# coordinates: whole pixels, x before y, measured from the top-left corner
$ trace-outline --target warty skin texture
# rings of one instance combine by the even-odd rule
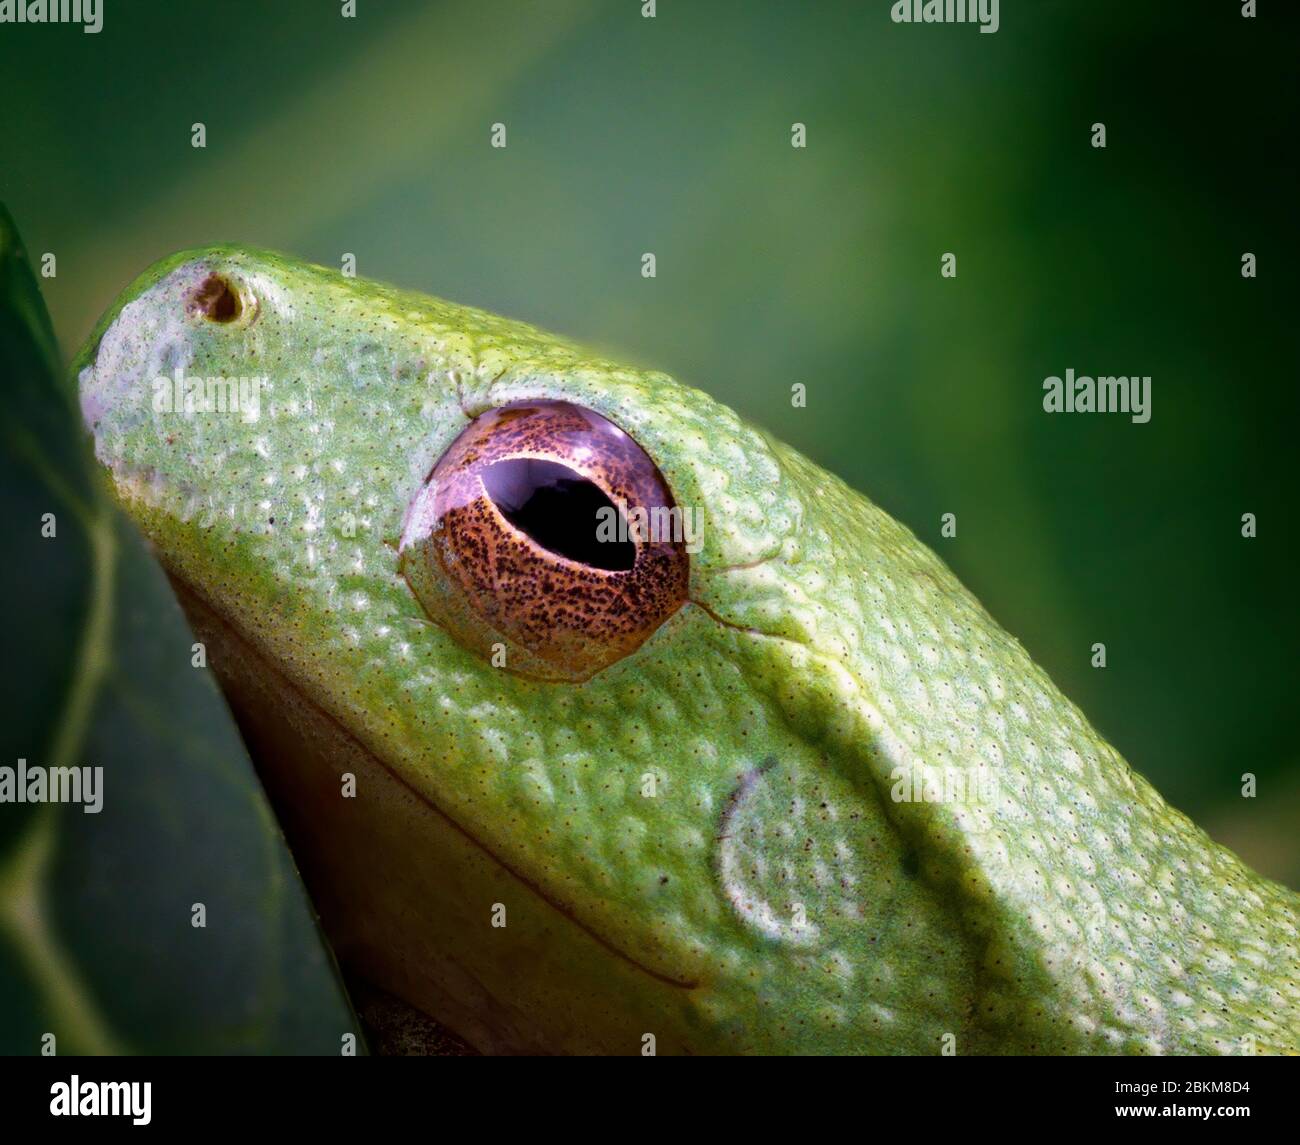
[[[113,491],[174,577],[259,755],[259,763],[341,958],[488,1049],[640,1053],[651,1034],[659,1052],[1020,1053],[1267,1053],[1300,1049],[1300,913],[1296,894],[1258,876],[1160,799],[924,545],[867,499],[699,391],[661,374],[624,368],[526,325],[257,251],[225,246],[175,255],[127,288],[75,363],[85,417]],[[407,512],[436,462],[474,415],[520,399],[562,399],[595,410],[633,436],[660,469],[679,505],[703,509],[703,549],[691,558],[689,599],[638,650],[582,683],[539,682],[491,666],[488,650],[464,648],[428,617],[402,574],[398,546]],[[266,376],[257,416],[155,411],[153,379],[181,367],[188,377]],[[243,307],[232,321],[214,322],[191,304],[212,274],[230,282]],[[969,776],[986,778],[948,801],[896,800],[899,791]],[[357,799],[339,796],[341,773],[358,775]]]

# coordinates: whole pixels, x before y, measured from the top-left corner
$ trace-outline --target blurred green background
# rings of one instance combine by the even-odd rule
[[[929,541],[1122,752],[1171,799],[1264,872],[1300,887],[1300,777],[1295,736],[1294,441],[1297,407],[1295,108],[1297,39],[1275,3],[1250,21],[1236,3],[1002,2],[1001,30],[891,24],[887,0],[816,4],[661,0],[655,19],[642,18],[640,0],[358,0],[356,19],[341,17],[341,2],[204,4],[105,0],[104,28],[0,26],[0,64],[9,100],[0,124],[0,186],[34,257],[57,255],[57,277],[42,284],[66,356],[134,273],[171,250],[221,240],[262,244],[334,266],[353,252],[360,273],[519,317],[671,372],[711,392],[857,486]],[[1153,420],[1044,414],[1041,381],[1071,367],[1085,373],[1152,375]],[[1241,513],[1258,514],[1259,538],[1241,539]],[[940,255],[958,254],[958,278],[940,278]],[[1244,251],[1259,256],[1259,278],[1240,277]],[[958,514],[957,539],[938,536],[944,512]],[[1258,798],[1240,798],[1242,773],[1258,775]],[[793,122],[807,124],[807,149],[789,146]],[[1089,146],[1093,122],[1107,124],[1107,149]],[[508,148],[488,146],[496,121],[507,124]],[[1107,644],[1109,667],[1089,666],[1095,641]],[[807,409],[790,407],[792,383],[807,385]],[[207,125],[207,149],[190,147],[195,121]],[[657,278],[639,274],[644,251],[657,255]]]

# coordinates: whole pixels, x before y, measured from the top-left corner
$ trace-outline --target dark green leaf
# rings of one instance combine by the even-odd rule
[[[207,669],[191,667],[192,636],[160,568],[100,488],[71,391],[59,380],[56,344],[32,270],[8,213],[0,206],[0,500],[8,555],[0,570],[7,645],[0,702],[4,768],[102,767],[102,811],[88,814],[81,803],[0,803],[0,1053],[41,1053],[52,1033],[58,1053],[148,1052],[177,1053],[277,1052],[336,1053],[357,1025],[306,896],[229,712]],[[194,904],[204,905],[206,927],[192,925]]]

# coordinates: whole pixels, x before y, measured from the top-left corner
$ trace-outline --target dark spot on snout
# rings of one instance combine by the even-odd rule
[[[910,879],[915,878],[919,871],[919,855],[914,851],[909,850],[904,853],[902,857],[901,864],[902,871],[905,876]]]
[[[210,274],[197,288],[191,296],[189,306],[190,312],[199,313],[209,320],[226,324],[236,319],[241,311],[241,303],[238,295],[225,278],[217,274]]]

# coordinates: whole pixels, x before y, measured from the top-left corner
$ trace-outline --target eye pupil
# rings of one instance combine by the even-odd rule
[[[621,512],[596,484],[565,466],[543,458],[511,458],[491,464],[480,474],[485,490],[507,521],[549,551],[573,561],[610,572],[632,570],[637,552]]]

